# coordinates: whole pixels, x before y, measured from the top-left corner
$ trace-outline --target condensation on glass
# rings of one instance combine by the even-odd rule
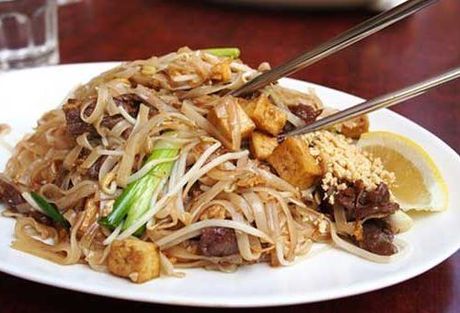
[[[0,70],[5,70],[38,66],[42,65],[55,64],[59,62],[58,38],[57,11],[56,0],[0,0]]]

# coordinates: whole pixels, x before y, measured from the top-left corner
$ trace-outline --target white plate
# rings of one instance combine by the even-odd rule
[[[375,264],[338,250],[316,246],[314,256],[298,259],[292,267],[272,268],[264,264],[242,267],[236,273],[228,274],[198,269],[187,271],[186,277],[182,279],[167,277],[154,280],[142,285],[137,285],[107,274],[95,272],[83,265],[60,266],[9,248],[14,224],[12,219],[0,218],[0,270],[22,278],[55,286],[89,293],[133,300],[170,304],[224,307],[243,307],[281,305],[319,301],[353,295],[385,287],[406,280],[430,269],[456,252],[460,245],[458,230],[460,226],[460,194],[457,187],[460,176],[460,157],[442,141],[416,124],[388,110],[383,110],[370,116],[372,129],[391,130],[410,137],[423,146],[432,156],[441,169],[450,189],[450,203],[448,211],[419,218],[412,230],[399,237],[410,243],[411,249],[407,257],[392,264]],[[14,128],[14,133],[9,139],[16,140],[32,128],[42,113],[57,106],[70,89],[114,65],[114,63],[68,65],[20,71],[0,75],[0,123],[7,122]],[[302,90],[312,86],[327,105],[339,108],[359,102],[360,98],[327,88],[286,78],[282,85]],[[0,149],[0,169],[4,166],[9,154]]]

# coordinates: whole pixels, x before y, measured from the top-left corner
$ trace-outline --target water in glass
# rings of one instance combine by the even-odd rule
[[[0,0],[0,70],[6,70],[18,68],[30,67],[58,63],[59,59],[58,42],[57,9],[56,0]]]

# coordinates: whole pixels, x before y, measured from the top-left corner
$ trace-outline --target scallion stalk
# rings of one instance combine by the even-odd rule
[[[231,48],[215,48],[203,49],[203,51],[219,57],[230,57],[235,59],[239,57],[240,55],[240,50],[237,48],[233,47]]]
[[[161,182],[169,177],[173,168],[175,161],[166,161],[155,166],[145,175],[139,179],[129,184],[115,201],[112,212],[106,217],[100,219],[99,223],[111,229],[114,229],[123,223],[122,230],[127,229],[146,213],[150,207],[153,196],[156,190],[162,186]],[[180,149],[180,145],[174,142],[169,141],[166,139],[161,139],[155,145],[151,154],[146,163],[158,160],[175,158],[178,154]],[[134,234],[139,236],[143,231],[143,227]],[[165,136],[175,136],[172,131]]]
[[[30,194],[32,198],[40,208],[43,212],[45,214],[49,217],[55,222],[66,228],[70,228],[70,224],[65,218],[55,205],[52,204],[47,201],[41,196],[35,192],[31,192]]]

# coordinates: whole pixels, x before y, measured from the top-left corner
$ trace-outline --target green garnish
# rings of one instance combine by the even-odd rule
[[[55,205],[50,203],[43,198],[43,197],[38,194],[34,192],[29,193],[33,199],[43,212],[55,222],[66,228],[70,228],[70,224],[65,218]]]
[[[129,184],[115,201],[112,212],[106,217],[99,220],[100,224],[110,229],[114,229],[122,224],[122,230],[127,229],[146,213],[149,209],[152,198],[154,194],[161,185],[163,179],[168,178],[176,161],[166,161],[155,166],[145,175],[139,179]],[[165,140],[159,140],[155,145],[152,152],[147,161],[146,164],[153,161],[175,158],[179,154],[180,145],[176,143]],[[142,227],[134,234],[140,236],[143,232],[145,227]],[[168,135],[174,136],[173,132]]]
[[[230,57],[235,59],[239,57],[240,55],[240,51],[238,48],[232,47],[234,48],[215,48],[203,49],[203,51],[214,55],[220,57]]]

